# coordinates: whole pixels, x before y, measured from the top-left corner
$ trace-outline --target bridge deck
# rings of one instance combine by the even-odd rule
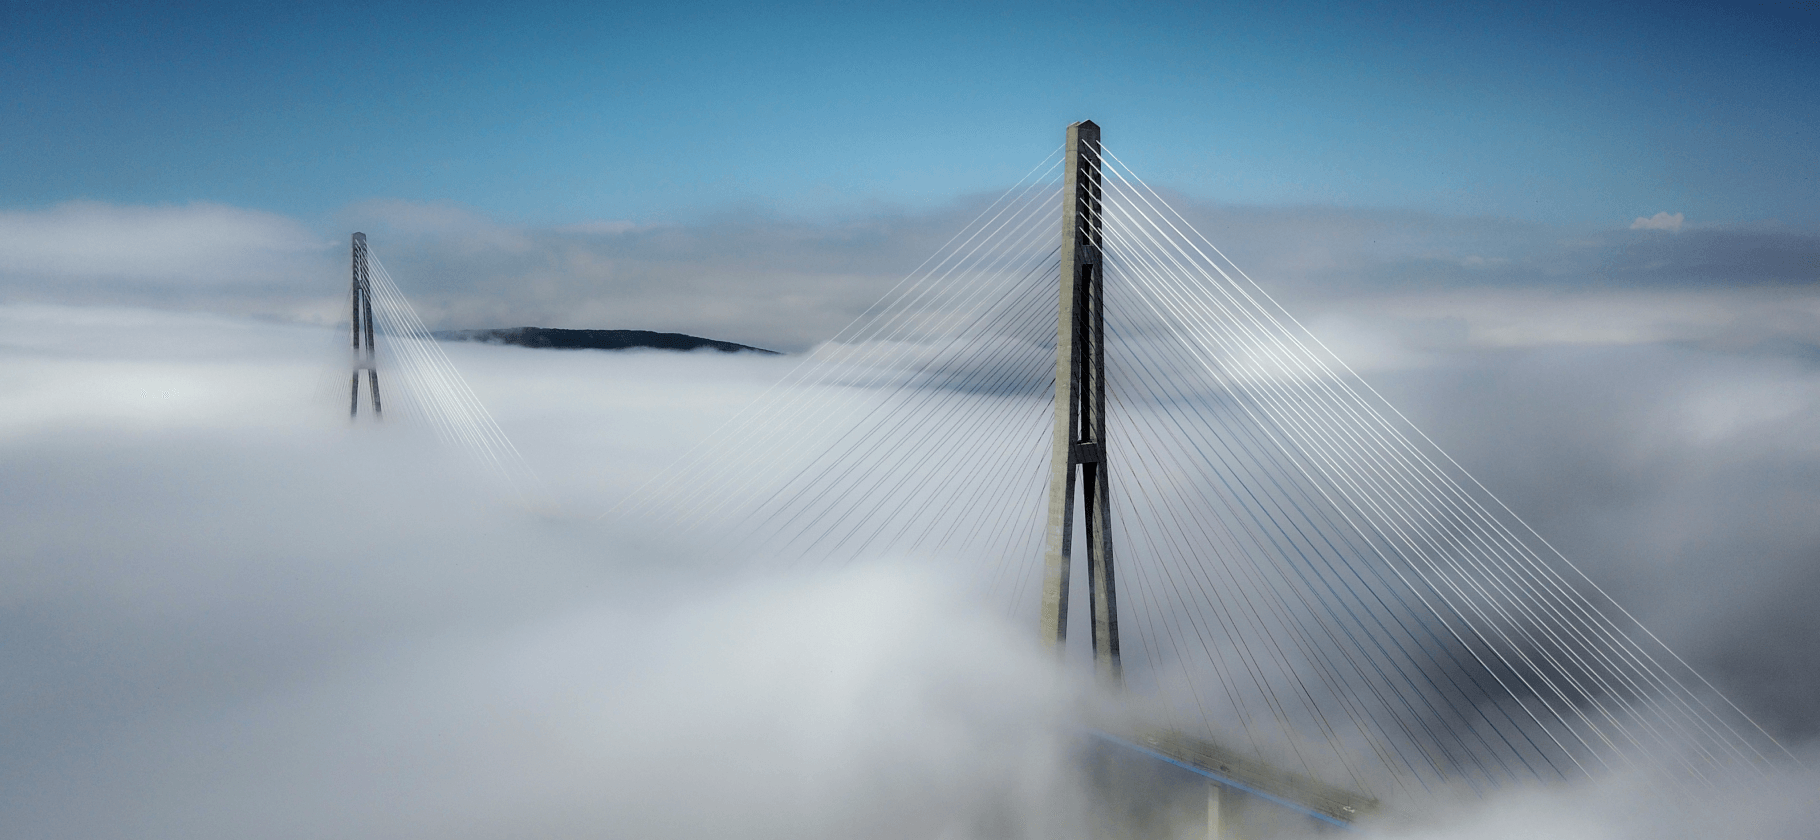
[[[1169,730],[1158,730],[1141,734],[1127,743],[1193,770],[1216,781],[1261,797],[1328,822],[1345,826],[1379,808],[1377,799],[1303,775],[1279,769],[1257,759],[1208,741]]]

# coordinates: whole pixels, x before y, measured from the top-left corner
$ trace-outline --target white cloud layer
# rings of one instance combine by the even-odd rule
[[[9,548],[0,559],[0,742],[0,823],[23,836],[51,838],[407,837],[1070,837],[1088,832],[1068,736],[1083,694],[1053,671],[1025,630],[982,612],[936,570],[882,564],[826,574],[744,577],[700,566],[671,534],[603,530],[586,515],[539,515],[512,509],[463,464],[404,424],[349,426],[337,403],[339,349],[330,331],[232,318],[118,309],[0,306],[0,524]],[[1803,363],[1694,350],[1622,347],[1518,350],[1409,369],[1381,381],[1393,398],[1666,637],[1787,738],[1817,732],[1812,504],[1820,460],[1809,433],[1820,412],[1820,376]],[[791,360],[719,355],[568,353],[467,345],[450,347],[457,363],[573,512],[592,514],[714,427]],[[1735,837],[1802,838],[1813,778],[1794,774],[1714,794],[1699,820],[1671,820],[1626,776],[1600,786],[1513,792],[1394,828],[1390,837],[1711,837],[1711,819],[1744,820]]]
[[[750,580],[698,574],[663,534],[635,534],[512,507],[475,471],[406,424],[353,425],[312,387],[339,357],[329,331],[200,315],[45,307],[1,308],[0,467],[8,477],[0,522],[9,544],[0,566],[0,666],[9,676],[0,695],[0,824],[31,837],[823,837],[929,837],[1001,819],[1070,837],[1061,732],[1073,695],[1033,644],[932,571],[882,565],[812,576]],[[629,355],[653,368],[601,381],[603,357],[468,346],[472,372],[545,465],[572,464],[556,484],[589,514],[600,510],[602,474],[633,480],[747,393],[724,380],[762,381],[774,359]],[[694,376],[660,384],[680,361]],[[645,416],[596,410],[617,403]]]
[[[344,352],[329,332],[295,322],[333,323],[346,282],[345,240],[277,215],[217,205],[154,208],[74,203],[0,214],[0,526],[0,673],[0,822],[33,837],[456,836],[974,836],[981,825],[1046,838],[1083,830],[1065,737],[1081,692],[1051,674],[1022,631],[968,606],[941,574],[886,565],[835,575],[727,582],[670,533],[603,532],[588,518],[674,458],[795,363],[792,358],[575,353],[458,344],[449,352],[571,514],[545,517],[512,510],[463,465],[401,427],[346,426]],[[1814,618],[1820,463],[1810,432],[1820,420],[1820,318],[1812,268],[1820,239],[1801,230],[1683,228],[1680,214],[1639,220],[1633,233],[1388,214],[1188,206],[1189,215],[1452,452],[1780,735],[1799,741],[1820,732],[1820,621]],[[833,334],[972,215],[976,202],[938,212],[819,223],[740,213],[686,224],[513,227],[458,209],[394,202],[347,211],[434,325],[653,328],[791,350]],[[1516,793],[1422,830],[1509,837],[1510,813],[1544,812],[1563,836],[1641,837],[1623,817],[1632,800],[1572,789]]]

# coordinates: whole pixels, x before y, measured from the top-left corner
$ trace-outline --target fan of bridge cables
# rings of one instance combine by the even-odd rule
[[[368,277],[383,416],[388,423],[402,421],[428,428],[441,443],[464,454],[490,479],[498,482],[522,505],[545,505],[549,497],[538,477],[471,388],[401,292],[393,278],[369,247],[367,253]]]
[[[1295,772],[1389,796],[1466,788],[1482,792],[1515,782],[1663,766],[1696,783],[1742,767],[1761,771],[1787,752],[1394,409],[1110,151],[1103,151],[1103,206],[1091,223],[1103,239],[1109,470],[1126,696],[1163,727],[1206,738]],[[1042,568],[1056,360],[1062,157],[1053,153],[852,325],[807,354],[789,375],[663,475],[633,493],[608,516],[663,525],[730,563],[827,567],[880,557],[956,565],[1034,630]]]

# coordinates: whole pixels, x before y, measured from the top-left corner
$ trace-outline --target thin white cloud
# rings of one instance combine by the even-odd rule
[[[347,208],[340,216],[350,228],[365,231],[376,247],[382,241],[403,242],[436,241],[449,253],[464,256],[476,254],[499,254],[522,256],[536,247],[531,231],[500,223],[473,210],[449,204],[415,202],[391,199],[379,199],[360,203]]]
[[[1630,230],[1660,230],[1672,232],[1679,232],[1685,221],[1684,213],[1670,214],[1666,212],[1660,212],[1651,217],[1639,217],[1631,223]]]
[[[0,276],[87,280],[106,279],[125,284],[237,284],[270,285],[274,279],[294,277],[298,260],[329,253],[335,245],[285,215],[204,202],[180,206],[138,206],[76,201],[41,210],[0,211]]]
[[[83,202],[0,214],[0,301],[163,306],[321,322],[334,319],[346,287],[347,233],[361,229],[432,328],[530,326],[682,332],[782,351],[802,350],[837,332],[937,248],[977,210],[983,200],[968,199],[927,214],[883,213],[836,220],[802,220],[749,211],[659,225],[602,219],[555,226],[513,225],[452,205],[380,200],[346,208],[329,234],[284,216],[228,206],[138,207]],[[1681,213],[1637,220],[1637,227],[1681,234],[1639,236],[1618,230],[1578,230],[1493,219],[1453,219],[1416,214],[1328,209],[1220,207],[1180,200],[1185,215],[1275,295],[1309,318],[1377,299],[1443,295],[1462,290],[1499,290],[1545,297],[1585,289],[1729,289],[1810,284],[1820,236],[1784,228],[1686,227]],[[1670,326],[1635,332],[1646,340],[1675,339]],[[1502,344],[1522,340],[1502,326]]]
[[[1311,328],[1325,341],[1336,340],[1350,351],[1343,356],[1363,370],[1390,368],[1432,362],[1434,352],[1581,345],[1642,345],[1682,343],[1724,350],[1820,343],[1820,300],[1804,288],[1765,286],[1737,288],[1640,289],[1636,288],[1560,290],[1488,287],[1351,299],[1310,320]]]
[[[597,220],[576,223],[560,226],[554,229],[560,232],[590,235],[609,236],[626,233],[640,228],[640,224],[630,221],[622,220],[610,221]]]

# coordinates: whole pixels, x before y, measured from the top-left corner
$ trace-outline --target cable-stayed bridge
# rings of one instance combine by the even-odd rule
[[[691,535],[729,563],[837,566],[866,558],[911,557],[956,565],[1059,649],[1084,636],[1101,679],[1130,709],[1110,741],[1335,824],[1347,824],[1376,801],[1651,768],[1697,784],[1735,772],[1760,772],[1786,751],[1368,386],[1101,142],[1095,124],[1070,125],[1067,141],[852,325],[805,356],[793,372],[661,476],[634,491],[610,515]],[[453,369],[420,349],[410,351],[412,390],[446,388]],[[473,431],[445,418],[449,438],[506,451],[489,417]],[[414,400],[429,413],[474,415],[440,397]],[[400,334],[427,343],[421,324],[393,313]]]
[[[440,441],[465,452],[522,503],[541,502],[541,485],[534,472],[460,374],[371,249],[364,233],[352,234],[349,290],[343,308],[350,313],[348,340],[351,348],[349,417],[360,419],[362,372],[368,383],[368,412],[376,420],[387,410],[427,426]],[[381,396],[380,371],[387,371],[390,402]]]

